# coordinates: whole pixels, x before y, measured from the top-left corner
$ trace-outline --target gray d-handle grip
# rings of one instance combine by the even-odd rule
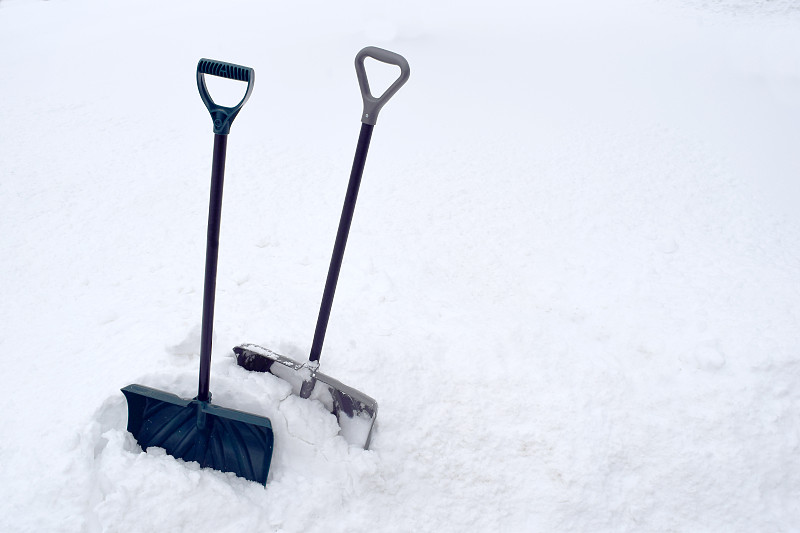
[[[355,66],[363,101],[363,109],[361,122],[370,125],[375,125],[381,109],[388,101],[406,82],[410,75],[410,68],[406,59],[399,54],[376,47],[371,46],[363,49],[358,53],[355,59]],[[391,86],[389,86],[381,96],[377,98],[372,95],[370,89],[364,65],[364,59],[369,57],[388,64],[397,65],[401,71],[400,75]]]
[[[249,98],[253,90],[254,84],[255,72],[253,68],[203,58],[199,60],[197,67],[197,83],[201,98],[211,114],[215,134],[225,135],[229,133],[231,125],[240,110]],[[206,74],[244,82],[248,84],[244,97],[236,106],[230,107],[221,106],[215,103],[208,92],[205,81]]]

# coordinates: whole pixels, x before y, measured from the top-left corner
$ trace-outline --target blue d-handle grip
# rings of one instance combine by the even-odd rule
[[[204,58],[199,60],[197,67],[197,83],[201,98],[211,114],[213,122],[213,129],[215,134],[226,135],[230,132],[231,125],[240,110],[249,98],[252,92],[254,85],[255,72],[252,68]],[[245,95],[237,105],[232,107],[221,106],[215,103],[208,92],[205,81],[206,74],[244,82],[248,83]]]
[[[375,125],[381,109],[388,101],[406,82],[410,75],[410,68],[406,59],[399,54],[379,48],[370,46],[363,49],[356,55],[355,62],[356,72],[363,100],[362,123]],[[386,89],[382,95],[376,98],[371,93],[363,61],[368,57],[400,67],[400,76]]]

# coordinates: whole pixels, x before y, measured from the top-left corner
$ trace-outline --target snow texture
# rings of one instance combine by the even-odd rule
[[[0,2],[0,351],[0,532],[466,532],[800,532],[800,215],[800,13],[795,2],[690,1],[345,2],[6,0]],[[135,382],[191,398],[196,392],[212,124],[195,86],[195,64],[202,56],[255,67],[255,93],[233,124],[228,145],[211,384],[215,403],[270,417],[277,443],[266,487],[175,459],[154,448],[144,453],[126,430],[126,405],[119,388]],[[370,451],[347,445],[333,416],[317,401],[299,399],[275,376],[249,373],[236,366],[231,347],[251,341],[301,361],[307,356],[359,127],[360,99],[352,59],[367,44],[401,52],[411,64],[411,79],[382,111],[372,142],[322,358],[320,370],[376,398],[381,407]],[[217,100],[238,100],[242,85],[221,78],[208,83]],[[388,85],[396,71],[368,63],[373,87]]]

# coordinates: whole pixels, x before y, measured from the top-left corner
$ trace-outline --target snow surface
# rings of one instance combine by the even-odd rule
[[[609,531],[800,531],[800,246],[800,155],[800,14],[796,2],[732,1],[335,2],[6,0],[0,1],[0,355],[0,531],[65,532]],[[211,387],[217,404],[270,416],[277,440],[268,486],[262,486],[139,448],[125,429],[126,406],[119,388],[135,382],[191,397],[196,389],[205,233],[212,141],[210,119],[197,94],[193,70],[201,56],[252,66],[258,71],[255,91],[233,126],[228,148]],[[371,451],[348,447],[322,404],[289,395],[289,385],[269,375],[248,374],[234,364],[231,347],[251,341],[302,361],[308,351],[359,126],[360,101],[352,58],[366,44],[403,53],[412,67],[411,80],[383,110],[376,127],[322,359],[322,371],[376,398],[381,406]],[[211,91],[239,91],[222,80]]]

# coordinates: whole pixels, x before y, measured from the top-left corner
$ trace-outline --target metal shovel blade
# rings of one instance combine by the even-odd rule
[[[213,405],[209,402],[183,399],[175,395],[145,386],[133,384],[122,389],[128,404],[128,430],[136,439],[142,448],[159,447],[165,449],[168,454],[183,461],[198,462],[200,466],[233,473],[248,480],[266,484],[273,448],[273,433],[269,418]]]
[[[340,433],[349,444],[368,449],[377,415],[378,406],[377,401],[367,395],[315,370],[308,362],[301,363],[255,344],[244,344],[234,348],[238,365],[250,371],[268,372],[288,382],[292,387],[293,393],[306,398],[317,399],[337,418],[340,428]],[[304,384],[313,386],[313,391],[303,390]]]

